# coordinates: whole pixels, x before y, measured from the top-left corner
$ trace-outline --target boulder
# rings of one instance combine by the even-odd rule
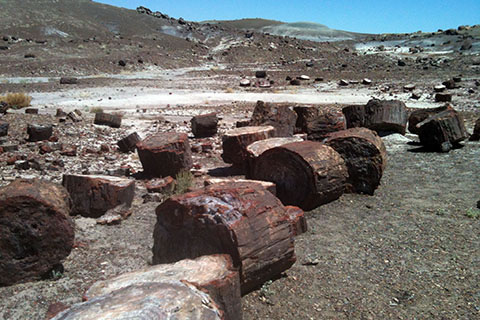
[[[257,101],[256,105],[251,118],[250,123],[251,126],[263,126],[270,125],[275,128],[275,136],[280,137],[286,137],[294,135],[295,126],[297,118],[297,114],[293,110],[293,108],[287,105],[277,105],[269,103],[265,103],[262,101]]]
[[[216,113],[210,113],[208,114],[200,115],[196,116],[191,119],[191,124],[192,132],[195,137],[211,137],[217,133],[218,119]]]

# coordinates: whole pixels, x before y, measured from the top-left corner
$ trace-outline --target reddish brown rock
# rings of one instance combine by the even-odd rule
[[[228,254],[232,257],[234,266],[239,268],[242,294],[245,294],[261,286],[264,282],[277,276],[282,272],[291,267],[295,260],[292,225],[286,209],[276,197],[260,185],[253,183],[232,183],[230,184],[216,184],[181,195],[169,198],[156,209],[157,221],[154,232],[153,260],[154,264],[175,262],[187,258],[195,258],[200,256],[219,253]]]
[[[480,117],[475,123],[474,129],[473,133],[470,138],[470,141],[479,141],[480,139]]]
[[[210,113],[208,114],[200,115],[196,116],[191,119],[191,124],[192,132],[196,138],[204,137],[211,137],[217,133],[218,119],[216,113]]]
[[[39,148],[40,155],[41,154],[51,153],[53,151],[52,147],[48,144],[42,144]]]
[[[408,122],[408,129],[411,133],[418,134],[418,130],[416,126],[419,123],[423,121],[429,117],[433,115],[441,112],[447,110],[453,110],[453,108],[449,105],[445,105],[445,106],[434,108],[419,109],[412,112],[409,117]]]
[[[69,192],[73,202],[72,210],[72,214],[96,218],[101,216],[111,209],[123,204],[130,207],[134,196],[135,182],[128,179],[110,176],[90,175],[77,175],[65,174],[63,178],[62,184]]]
[[[304,211],[298,207],[294,206],[286,206],[287,214],[289,216],[289,220],[291,221],[292,228],[292,232],[293,236],[297,236],[304,233],[308,231],[307,225],[307,221],[304,214]]]
[[[191,151],[187,135],[183,133],[158,133],[148,137],[137,144],[137,149],[145,174],[156,177],[161,177],[174,176],[181,171],[190,169],[193,164]]]
[[[364,193],[372,196],[379,184],[387,163],[387,156],[386,149],[382,140],[375,132],[366,128],[351,128],[351,129],[330,133],[325,143],[337,151],[344,159],[348,169],[348,177],[346,183],[346,192]]]
[[[53,126],[51,125],[39,125],[29,124],[27,127],[28,141],[34,142],[39,141],[48,140],[51,136],[53,132]]]
[[[328,133],[346,129],[346,125],[345,118],[342,112],[324,107],[312,106],[297,106],[293,109],[298,115],[296,124],[297,132],[307,133],[308,140],[319,141],[323,140]]]
[[[223,150],[222,157],[226,163],[230,163],[236,166],[246,168],[249,156],[246,148],[253,142],[273,137],[275,130],[273,126],[256,126],[252,127],[248,126],[249,127],[243,127],[230,130],[222,137],[222,146]]]
[[[186,281],[194,285],[199,289],[209,294],[209,295],[224,313],[225,319],[238,320],[242,319],[241,297],[240,290],[240,282],[238,270],[234,267],[230,256],[226,255],[206,255],[193,260],[187,259],[171,264],[165,264],[153,266],[140,270],[123,274],[107,280],[97,282],[91,287],[87,291],[84,296],[84,300],[90,300],[96,297],[102,296],[126,287],[142,283],[161,283],[173,281]]]
[[[44,276],[69,255],[74,243],[74,225],[70,217],[70,199],[66,190],[57,184],[40,180],[17,179],[7,186],[0,188],[0,286],[6,286],[18,283],[37,279]]]
[[[321,205],[337,199],[343,194],[348,173],[344,160],[333,148],[318,142],[306,141],[292,143],[267,150],[255,160],[251,173],[252,179],[270,181],[276,184],[278,198],[286,205],[294,205],[306,210],[311,210]]]
[[[47,311],[45,318],[47,320],[49,320],[55,317],[56,315],[65,310],[68,309],[68,306],[61,302],[55,302],[57,303],[50,304]]]
[[[153,179],[153,180],[147,182],[145,186],[146,186],[147,191],[151,193],[158,193],[171,192],[174,190],[176,182],[175,181],[171,176],[167,176],[169,177]]]
[[[73,157],[77,155],[77,148],[76,146],[68,145],[62,145],[61,148],[60,154],[64,156],[69,156]]]
[[[120,128],[122,119],[121,115],[105,113],[104,112],[100,112],[95,114],[94,124],[98,125],[102,125],[109,126],[113,128]]]
[[[275,129],[275,137],[289,137],[294,134],[296,119],[297,121],[297,116],[292,107],[285,105],[277,105],[269,103],[265,103],[262,101],[257,101],[256,105],[251,118],[249,125],[252,126],[273,126]]]
[[[139,136],[135,131],[127,136],[118,141],[117,144],[120,151],[126,153],[135,151],[136,145],[140,140],[141,140]]]
[[[68,114],[61,109],[62,108],[57,108],[56,111],[56,115],[54,116],[59,117],[66,117],[67,115]]]

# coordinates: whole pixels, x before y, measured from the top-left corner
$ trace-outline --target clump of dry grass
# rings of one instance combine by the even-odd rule
[[[10,108],[18,109],[27,107],[31,104],[32,97],[31,97],[24,93],[9,93],[4,96],[0,96],[0,100],[1,102],[5,102]]]
[[[230,87],[227,87],[225,90],[226,93],[234,93],[234,89]]]
[[[93,107],[89,109],[89,112],[92,113],[102,113],[104,112],[103,108],[99,107]]]

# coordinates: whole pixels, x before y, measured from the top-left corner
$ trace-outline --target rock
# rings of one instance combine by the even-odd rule
[[[241,168],[246,169],[248,157],[249,157],[246,150],[247,146],[256,141],[274,137],[275,128],[272,126],[248,126],[229,130],[222,138],[222,150],[223,148],[222,158],[226,163],[230,163]]]
[[[471,40],[469,39],[465,39],[467,40],[464,40],[460,48],[461,51],[464,51],[472,49],[473,45]]]
[[[412,112],[409,117],[408,122],[408,129],[411,133],[416,134],[418,134],[417,124],[423,121],[429,117],[435,114],[439,113],[448,109],[449,110],[453,110],[453,109],[450,105],[446,105],[441,107],[435,108],[431,108],[419,109]]]
[[[401,67],[406,66],[406,62],[402,60],[398,60],[397,65]]]
[[[107,210],[117,207],[119,205],[124,204],[128,207],[132,205],[135,189],[135,182],[125,178],[97,175],[82,175],[64,174],[62,184],[68,191],[72,199],[73,204],[72,209],[72,214],[88,217],[98,218],[107,212]]]
[[[121,204],[114,208],[107,210],[105,214],[95,220],[97,224],[106,225],[112,225],[121,223],[121,221],[126,219],[127,217],[131,215],[132,211],[129,205],[125,204]]]
[[[70,217],[70,199],[65,189],[58,185],[47,181],[18,179],[8,185],[0,189],[0,286],[6,286],[21,282],[31,281],[44,276],[69,255],[74,243],[74,225]]]
[[[291,222],[292,228],[292,232],[294,237],[304,233],[307,232],[307,221],[305,217],[304,212],[303,210],[295,206],[286,206],[287,214]]]
[[[161,283],[153,283],[149,282],[132,285],[92,299],[88,301],[74,305],[70,308],[58,314],[53,320],[102,319],[116,320],[127,319],[136,319],[140,320],[155,319],[205,319],[218,320],[222,319],[222,313],[212,299],[205,293],[197,289],[194,285],[187,282],[175,281]]]
[[[139,136],[135,131],[127,136],[118,141],[117,144],[120,151],[126,153],[135,151],[136,145],[141,140]]]
[[[451,79],[456,83],[458,83],[462,81],[462,78],[459,76],[455,76]]]
[[[25,114],[38,114],[38,108],[26,108],[25,110]]]
[[[118,63],[119,66],[124,67],[126,66],[126,62],[123,60],[119,60]]]
[[[240,86],[243,87],[249,87],[251,85],[251,81],[248,79],[242,79],[240,82]]]
[[[18,144],[5,144],[0,146],[2,147],[2,148],[4,152],[7,152],[18,151],[19,147]]]
[[[183,133],[156,133],[137,143],[137,151],[145,173],[146,175],[154,177],[161,177],[174,176],[181,171],[190,169],[193,164],[191,151],[187,135]]]
[[[446,87],[446,86],[442,84],[443,85],[438,85],[434,86],[434,91],[437,92],[441,92],[445,91]]]
[[[237,128],[246,127],[250,125],[250,120],[240,120],[242,121],[237,121],[235,127]]]
[[[404,91],[413,91],[415,89],[415,85],[413,84],[408,84],[403,87]]]
[[[196,116],[191,119],[191,123],[192,131],[195,137],[199,138],[200,137],[211,137],[217,133],[218,119],[216,113],[205,114]]]
[[[386,166],[387,160],[387,155],[385,146],[381,138],[372,130],[365,128],[351,128],[351,129],[330,133],[324,143],[331,147],[341,155],[345,161],[348,171],[348,176],[345,191],[373,195],[379,184]]]
[[[170,176],[163,178],[158,178],[151,180],[146,183],[146,188],[149,193],[158,193],[173,192],[174,189],[176,184],[175,180]]]
[[[337,199],[343,194],[348,173],[344,159],[332,148],[319,142],[306,141],[292,143],[270,149],[264,152],[257,158],[251,171],[251,179],[270,181],[276,184],[278,198],[286,205],[294,205],[306,210],[311,210],[321,205]]]
[[[9,124],[8,122],[0,121],[0,137],[7,136],[8,134]]]
[[[113,128],[120,128],[122,119],[121,115],[112,114],[101,112],[95,114],[94,124],[98,125],[102,125],[109,126]]]
[[[9,109],[9,105],[6,102],[0,101],[0,114],[6,114],[8,109]]]
[[[76,157],[75,156],[77,155],[77,147],[72,145],[62,145],[61,147],[60,154],[64,156]]]
[[[259,80],[258,82],[257,80],[256,86],[260,88],[270,88],[272,84],[272,81],[264,80]]]
[[[301,81],[297,79],[294,79],[290,80],[290,85],[292,85],[296,86],[301,85]]]
[[[169,198],[156,208],[157,220],[154,231],[153,264],[174,262],[187,258],[194,258],[209,254],[229,254],[232,258],[234,266],[239,268],[242,295],[246,294],[259,287],[266,281],[274,278],[292,266],[295,261],[293,232],[286,209],[276,197],[264,188],[254,183],[233,183],[229,184],[214,184],[205,188],[181,195]],[[169,245],[175,242],[175,246]]]
[[[452,100],[452,94],[450,93],[439,93],[435,94],[435,101],[438,102],[451,102]]]
[[[365,78],[362,80],[362,84],[366,85],[370,85],[372,84],[372,80],[368,79],[369,78]]]
[[[53,126],[51,125],[41,125],[29,124],[27,127],[27,134],[29,135],[28,140],[29,141],[33,142],[38,141],[48,140],[52,135],[53,131]]]
[[[342,86],[347,86],[349,85],[349,81],[344,79],[342,79],[339,81],[339,85]]]
[[[265,103],[262,101],[257,101],[256,105],[251,118],[250,123],[251,126],[265,126],[269,125],[275,127],[275,136],[280,137],[285,137],[292,136],[294,133],[297,116],[293,108],[287,105],[277,105],[269,103]]]
[[[451,80],[444,81],[442,84],[448,89],[455,89],[456,87],[456,83],[453,79],[449,79]]]
[[[74,77],[61,77],[60,80],[60,84],[76,84],[78,83],[78,79]]]
[[[346,129],[346,123],[345,118],[342,112],[324,107],[312,106],[295,106],[294,110],[297,114],[296,128],[298,132],[306,133],[309,140],[320,141],[324,139],[328,133]]]
[[[411,97],[413,99],[417,100],[421,98],[422,97],[422,93],[419,91],[413,91]]]
[[[224,313],[226,319],[242,319],[241,297],[240,290],[240,282],[238,270],[233,265],[232,258],[228,255],[215,254],[217,255],[206,255],[193,260],[187,259],[176,262],[177,263],[156,265],[136,271],[122,274],[113,278],[106,280],[97,282],[87,290],[84,296],[84,300],[88,300],[108,294],[120,289],[143,283],[167,283],[173,281],[185,281],[195,285],[198,289],[207,293],[211,297]]]
[[[274,183],[266,181],[254,180],[249,179],[229,178],[207,178],[204,182],[204,186],[208,186],[214,184],[229,184],[234,183],[232,184],[239,183],[253,183],[261,185],[262,187],[266,189],[274,195],[276,195],[276,186]]]
[[[260,71],[256,71],[255,73],[255,77],[258,78],[266,78],[266,71],[262,71],[264,70]]]
[[[59,117],[66,117],[67,115],[68,114],[61,109],[62,108],[57,108],[56,111],[56,115],[54,116]]]
[[[473,129],[473,134],[471,135],[469,140],[472,141],[479,141],[480,139],[480,118],[475,122],[474,131]]]
[[[296,78],[303,81],[310,80],[310,77],[306,75],[302,75]]]
[[[24,58],[35,58],[36,57],[35,54],[29,53],[28,53],[24,55]]]
[[[81,122],[83,119],[81,113],[77,111],[79,110],[75,110],[73,111],[68,113],[67,116],[71,121],[76,122]]]

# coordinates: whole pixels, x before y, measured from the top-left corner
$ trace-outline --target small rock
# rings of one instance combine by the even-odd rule
[[[372,84],[372,80],[367,78],[365,78],[362,80],[362,84],[366,85],[370,85]]]
[[[435,101],[438,102],[451,102],[452,100],[452,94],[450,93],[437,93],[435,96]]]
[[[402,88],[406,91],[413,91],[415,89],[415,85],[413,84],[408,84],[406,85]]]
[[[266,71],[260,70],[262,71],[256,71],[255,73],[255,77],[258,78],[266,78]]]
[[[243,87],[249,87],[251,85],[251,81],[248,79],[242,79],[240,82],[240,86]]]
[[[74,77],[63,77],[61,78],[60,79],[60,84],[76,84],[78,83],[78,79]]]
[[[342,79],[339,81],[339,85],[342,86],[347,86],[349,85],[349,81],[344,79]]]
[[[443,85],[438,85],[434,86],[434,91],[437,92],[441,92],[445,91],[446,87],[446,86],[442,84]]]

